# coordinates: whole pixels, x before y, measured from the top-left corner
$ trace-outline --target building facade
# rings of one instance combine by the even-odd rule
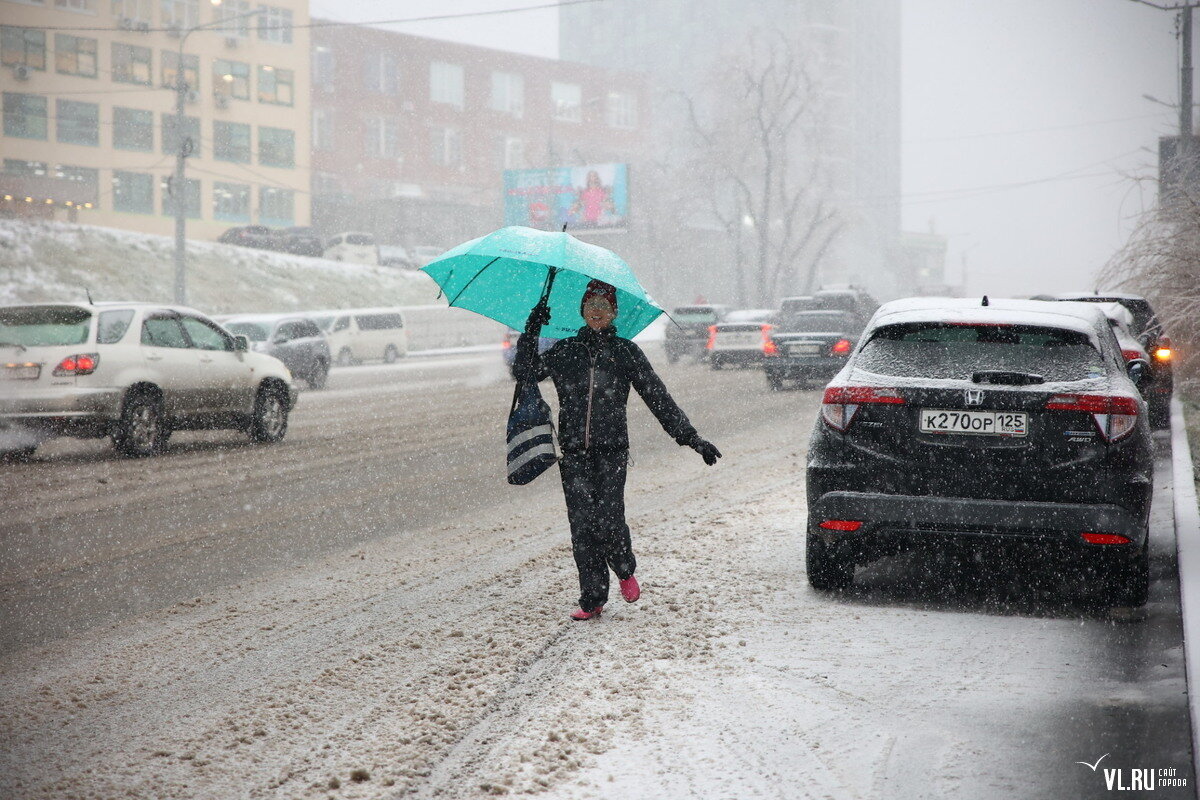
[[[757,46],[763,51],[783,40],[798,58],[804,59],[820,87],[821,119],[819,135],[805,130],[806,141],[794,141],[787,156],[799,181],[817,167],[830,183],[830,197],[837,209],[841,233],[818,263],[816,284],[862,284],[882,298],[911,292],[896,264],[900,251],[900,21],[899,0],[754,0],[693,0],[687,3],[648,3],[637,0],[612,0],[606,3],[569,5],[560,7],[560,55],[597,66],[638,70],[654,77],[658,126],[654,134],[665,160],[687,161],[689,119],[680,98],[688,98],[701,119],[730,113],[714,90],[716,72]],[[678,252],[682,260],[671,298],[684,303],[699,290],[715,301],[734,302],[739,279],[730,275],[740,253],[739,233],[717,224],[700,209],[684,223],[689,232]],[[801,294],[807,287],[796,284],[789,291]],[[689,239],[698,245],[687,252]],[[749,226],[759,222],[743,216]]]
[[[504,171],[621,162],[636,176],[643,155],[649,103],[644,81],[634,74],[355,26],[316,27],[313,38],[312,146],[314,225],[327,234],[345,231],[369,231],[383,244],[446,248],[504,225]]]
[[[309,169],[309,17],[307,0],[219,0],[0,0],[0,87],[3,91],[2,170],[0,174],[0,215],[47,217],[46,209],[62,209],[52,215],[91,224],[158,234],[172,234],[175,202],[187,209],[189,239],[214,239],[232,225],[305,226],[310,220]],[[180,131],[175,114],[177,77],[181,64],[186,85],[185,120]],[[186,151],[186,186],[172,186],[178,148]]]

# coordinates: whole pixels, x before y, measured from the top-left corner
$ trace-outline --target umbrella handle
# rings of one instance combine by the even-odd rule
[[[550,267],[546,283],[539,301],[539,305],[545,304],[548,305],[548,301],[555,278],[560,269],[556,267]]]

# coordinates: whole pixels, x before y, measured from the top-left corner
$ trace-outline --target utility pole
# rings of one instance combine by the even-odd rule
[[[1181,66],[1180,89],[1180,136],[1179,153],[1185,169],[1190,173],[1193,128],[1192,121],[1193,70],[1192,65],[1192,5],[1185,5],[1181,11]]]
[[[174,251],[175,278],[174,283],[174,303],[181,305],[187,305],[186,274],[186,220],[187,210],[186,173],[186,159],[194,150],[194,141],[184,135],[186,98],[189,88],[184,75],[184,47],[188,36],[195,31],[224,25],[236,20],[261,14],[263,10],[259,9],[249,12],[190,27],[184,31],[180,39],[175,86],[176,98],[175,114],[176,154],[175,168],[170,187],[174,213],[175,246]],[[220,0],[214,0],[213,5],[220,5]]]

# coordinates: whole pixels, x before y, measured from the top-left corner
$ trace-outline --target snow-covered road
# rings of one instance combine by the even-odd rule
[[[633,417],[638,440],[627,499],[644,594],[635,606],[615,601],[598,622],[568,622],[576,588],[560,495],[553,475],[521,490],[502,485],[499,422],[511,392],[490,361],[462,371],[436,367],[419,378],[453,385],[453,407],[438,392],[398,391],[388,375],[305,396],[288,440],[280,449],[247,447],[217,433],[182,438],[164,459],[115,462],[94,444],[53,444],[39,462],[0,471],[4,544],[0,591],[6,652],[0,660],[0,797],[295,798],[475,797],[535,793],[551,798],[1086,798],[1107,796],[1103,768],[1176,768],[1188,789],[1160,787],[1151,797],[1193,797],[1167,472],[1158,475],[1150,605],[1145,620],[1117,624],[1025,570],[1010,568],[965,588],[950,588],[944,565],[910,557],[862,569],[851,592],[826,596],[807,589],[803,568],[804,452],[817,392],[767,393],[760,374],[663,368],[682,406],[727,455],[713,470],[663,436],[643,410]],[[69,495],[79,506],[45,510],[46,498]],[[1096,772],[1080,764],[1110,753]]]

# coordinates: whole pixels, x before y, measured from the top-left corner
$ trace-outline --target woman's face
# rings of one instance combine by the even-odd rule
[[[583,316],[588,327],[595,331],[599,331],[610,326],[616,316],[612,303],[606,297],[590,297],[583,306]]]

